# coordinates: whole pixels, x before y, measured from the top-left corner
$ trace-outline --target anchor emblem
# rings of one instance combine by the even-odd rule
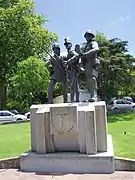
[[[60,134],[65,134],[69,132],[73,128],[74,124],[74,122],[69,119],[66,118],[67,114],[68,115],[70,114],[67,112],[60,112],[56,114],[56,118],[55,121],[52,122],[52,125],[55,130]],[[59,127],[55,127],[58,125],[59,123]],[[54,122],[55,124],[56,125],[53,124]],[[70,122],[65,122],[68,121]]]

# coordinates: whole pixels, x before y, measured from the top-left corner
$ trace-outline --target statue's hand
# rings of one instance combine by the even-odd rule
[[[83,58],[87,55],[84,53],[80,53],[80,57]]]
[[[63,61],[63,66],[66,67],[67,67],[68,63],[67,61]]]
[[[80,53],[79,56],[80,58],[83,57],[83,53]]]

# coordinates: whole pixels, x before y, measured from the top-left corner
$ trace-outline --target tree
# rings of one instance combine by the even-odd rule
[[[100,62],[99,72],[98,87],[99,87],[98,91],[100,95],[101,99],[108,100],[112,97],[117,97],[121,95],[125,95],[129,94],[130,90],[132,89],[128,88],[132,86],[132,82],[131,73],[133,70],[133,64],[134,58],[129,54],[127,49],[128,43],[127,41],[122,41],[122,40],[118,38],[110,39],[110,40],[106,38],[104,34],[98,33],[97,34],[95,38],[96,40],[99,44],[100,49],[99,54]]]
[[[13,1],[16,3],[13,3],[11,7],[8,1],[0,1],[2,2],[6,2],[6,6],[4,6],[0,7],[0,42],[1,46],[0,51],[0,108],[3,108],[5,100],[5,94],[7,85],[7,81],[9,77],[13,74],[14,71],[16,71],[17,62],[22,61],[30,57],[31,56],[37,55],[41,57],[43,54],[43,50],[46,49],[46,51],[50,51],[50,46],[52,42],[57,40],[57,35],[50,32],[44,27],[44,23],[48,21],[47,20],[46,18],[40,15],[37,15],[34,10],[35,6],[33,1],[29,0],[22,0],[20,1]],[[44,51],[44,56],[46,56],[46,54]]]
[[[0,0],[0,7],[5,8],[10,8],[11,7],[18,2],[20,1],[18,0]]]
[[[45,66],[44,62],[40,60],[36,57],[30,57],[28,59],[18,63],[17,69],[18,69],[16,73],[10,80],[9,89],[8,87],[9,99],[11,103],[11,101],[12,99],[12,102],[19,102],[19,103],[23,102],[23,105],[27,107],[29,107],[30,100],[31,96],[33,96],[33,100],[37,100],[39,102],[37,95],[39,95],[43,92],[46,93],[47,91],[48,84],[49,80],[49,73],[46,67]],[[25,107],[20,107],[23,108]],[[12,105],[13,106],[13,103]]]

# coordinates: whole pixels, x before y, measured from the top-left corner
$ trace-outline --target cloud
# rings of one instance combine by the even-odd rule
[[[126,21],[130,19],[129,15],[127,15],[125,16],[119,17],[119,20],[122,21]]]
[[[117,19],[118,20],[112,21],[109,23],[114,26],[116,25],[121,21],[127,21],[131,18],[130,17],[129,15],[124,15],[126,16],[122,16]]]

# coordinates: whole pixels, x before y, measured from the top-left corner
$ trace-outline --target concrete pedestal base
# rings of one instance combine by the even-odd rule
[[[113,148],[111,136],[109,134],[108,138],[108,142],[107,144],[108,148],[107,152],[102,153],[98,153],[94,155],[90,155],[77,153],[56,153],[42,154],[38,154],[31,152],[25,153],[20,156],[20,161],[21,171],[31,172],[35,172],[54,173],[80,173],[78,174],[87,173],[113,173],[115,170],[115,166]]]

